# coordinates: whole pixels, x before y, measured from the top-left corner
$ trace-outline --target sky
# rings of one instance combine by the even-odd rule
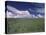
[[[28,2],[20,2],[12,1],[8,1],[7,0],[6,5],[9,5],[19,10],[25,11],[23,10],[28,10],[30,14],[35,14],[36,15],[40,13],[40,14],[44,15],[44,9],[45,11],[44,7],[45,9],[44,3],[40,3]],[[6,7],[7,9],[7,6]]]

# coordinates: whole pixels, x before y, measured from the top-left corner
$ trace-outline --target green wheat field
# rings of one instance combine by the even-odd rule
[[[7,18],[7,33],[22,33],[35,32],[44,32],[44,19],[43,18],[33,19],[35,18],[31,19],[30,17],[30,19],[18,18],[14,19],[16,18]]]

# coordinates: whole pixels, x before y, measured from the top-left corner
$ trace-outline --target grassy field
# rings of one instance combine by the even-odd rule
[[[21,33],[34,32],[44,32],[44,19],[43,18],[33,19],[21,19],[17,18],[19,19],[12,18],[8,18],[7,21],[7,30],[8,28],[7,33]]]

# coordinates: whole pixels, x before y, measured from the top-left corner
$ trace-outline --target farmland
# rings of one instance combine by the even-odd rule
[[[14,19],[16,18],[8,18],[7,21],[7,33],[22,33],[35,32],[44,32],[44,19],[43,18],[33,19],[29,18],[31,19],[18,18]]]

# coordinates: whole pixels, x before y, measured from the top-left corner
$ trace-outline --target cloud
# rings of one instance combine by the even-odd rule
[[[9,14],[9,16],[14,14],[14,16],[19,17],[25,17],[30,16],[30,12],[29,14],[28,10],[22,11],[15,8],[11,6],[7,5],[7,9],[10,10],[7,14],[8,16]],[[16,16],[16,14],[17,14],[17,15]]]
[[[21,10],[19,10],[11,6],[7,5],[7,9],[11,11],[7,11],[7,17],[26,18],[27,17],[27,18],[38,18],[38,17],[44,17],[41,15],[40,14],[36,14],[36,12],[39,12],[39,13],[44,13],[44,8],[36,8],[36,12],[35,12],[35,10],[32,10],[31,8],[29,8],[30,12],[27,10],[24,11],[24,10],[21,11]],[[30,14],[30,12],[34,12],[35,14],[33,14],[32,13]],[[17,15],[16,15],[17,14]],[[36,15],[35,14],[36,14]]]
[[[45,12],[45,9],[43,8],[36,8],[36,12],[43,13]]]

